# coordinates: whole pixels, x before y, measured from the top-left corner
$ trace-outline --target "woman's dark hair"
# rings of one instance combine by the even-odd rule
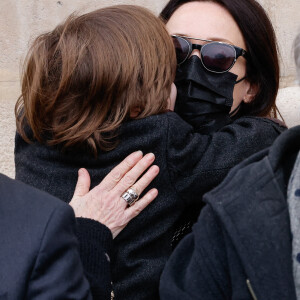
[[[214,2],[224,7],[233,17],[240,29],[244,38],[249,56],[246,69],[247,79],[250,83],[258,85],[258,92],[251,103],[243,103],[240,112],[243,114],[259,116],[276,116],[277,109],[275,103],[279,86],[279,66],[277,44],[275,33],[271,22],[262,6],[254,0],[170,0],[160,14],[161,19],[166,23],[177,9],[184,4],[191,2]]]

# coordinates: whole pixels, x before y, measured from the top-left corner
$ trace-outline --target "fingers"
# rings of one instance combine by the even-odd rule
[[[120,181],[115,187],[114,190],[115,193],[121,195],[129,188],[133,186],[135,182],[143,173],[153,162],[155,158],[154,154],[153,153],[149,153],[143,157]],[[140,195],[140,191],[135,190],[139,193]]]
[[[125,212],[126,218],[128,221],[128,222],[135,217],[145,208],[156,198],[158,194],[158,190],[156,189],[152,189],[146,193],[143,197],[132,206],[126,209]]]
[[[103,190],[109,191],[114,188],[127,172],[130,170],[142,159],[143,155],[142,151],[137,151],[132,153],[128,156],[118,165],[105,177],[99,185]]]
[[[88,193],[90,188],[90,178],[89,174],[87,170],[83,168],[81,168],[78,172],[78,178],[74,193],[73,198],[77,197],[81,197]]]
[[[158,174],[159,172],[159,167],[155,165],[154,165],[131,187],[139,194],[137,195],[141,195],[141,194],[144,190],[153,180]]]

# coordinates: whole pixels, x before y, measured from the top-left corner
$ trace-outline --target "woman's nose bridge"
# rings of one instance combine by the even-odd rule
[[[190,56],[195,55],[199,57],[200,59],[200,50],[196,49],[194,49],[191,54]]]

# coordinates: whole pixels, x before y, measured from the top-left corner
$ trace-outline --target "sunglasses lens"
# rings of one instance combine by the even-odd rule
[[[185,39],[178,37],[172,37],[175,48],[176,55],[177,61],[178,64],[182,63],[188,57],[190,49],[190,45],[189,44]]]
[[[201,55],[202,61],[204,65],[208,70],[216,72],[224,72],[230,69],[230,68],[234,62],[236,56],[235,51],[235,49],[229,45],[218,43],[213,42],[205,45],[202,48]]]

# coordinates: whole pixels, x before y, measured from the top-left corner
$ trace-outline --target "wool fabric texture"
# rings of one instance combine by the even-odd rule
[[[118,137],[119,143],[115,150],[107,152],[101,151],[97,157],[93,158],[83,151],[71,151],[61,152],[58,147],[51,147],[35,142],[27,145],[17,133],[15,152],[16,178],[20,180],[52,194],[66,202],[71,200],[77,179],[77,172],[79,168],[84,167],[90,172],[93,188],[119,163],[128,155],[134,151],[141,150],[145,153],[153,152],[156,158],[155,163],[160,167],[160,173],[145,191],[155,187],[159,192],[158,198],[128,224],[126,228],[114,239],[111,259],[113,287],[116,299],[146,299],[153,300],[159,298],[158,289],[160,276],[166,262],[172,251],[171,242],[174,232],[174,225],[184,210],[188,207],[195,207],[194,210],[199,212],[203,204],[202,195],[216,186],[223,180],[231,168],[252,154],[271,145],[276,138],[285,128],[268,119],[255,117],[241,117],[214,134],[208,135],[202,135],[194,132],[192,127],[181,119],[176,113],[170,112],[152,116],[143,119],[130,121],[122,124]]]
[[[289,181],[300,147],[300,125],[283,133],[269,149],[263,150],[247,159],[231,170],[223,182],[216,188],[202,197],[206,204],[193,228],[193,232],[184,238],[174,251],[165,268],[161,278],[160,287],[160,296],[162,300],[168,299],[181,300],[191,299],[220,300],[230,299],[237,300],[241,299],[248,300],[260,299],[271,300],[279,300],[284,299],[297,300],[293,275],[292,246],[292,236],[290,228],[290,218],[287,200],[287,189]]]

